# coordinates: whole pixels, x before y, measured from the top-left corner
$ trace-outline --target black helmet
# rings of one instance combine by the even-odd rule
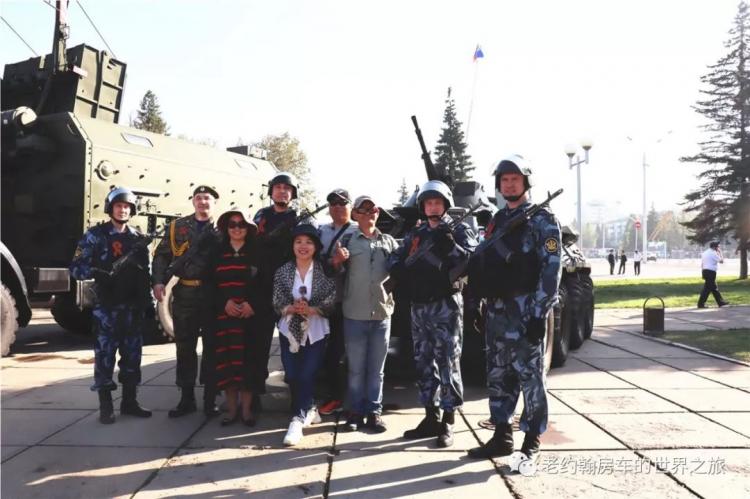
[[[513,173],[519,174],[524,176],[524,182],[525,190],[529,190],[533,186],[531,177],[532,173],[527,161],[521,156],[515,154],[501,160],[497,165],[493,174],[496,178],[496,185],[500,176],[504,174]]]
[[[291,235],[292,245],[294,240],[297,236],[304,235],[310,237],[313,241],[315,245],[316,249],[316,256],[319,256],[321,253],[323,248],[321,240],[318,231],[316,227],[310,224],[306,223],[302,223],[292,228]]]
[[[447,211],[454,203],[452,193],[449,187],[444,182],[437,180],[431,180],[424,184],[420,189],[417,197],[417,201],[420,211],[424,213],[424,208],[423,203],[426,199],[435,198],[442,198],[445,202],[445,210]]]
[[[107,215],[112,215],[113,204],[117,202],[124,202],[130,204],[131,208],[130,216],[132,217],[136,215],[137,211],[136,203],[137,199],[134,193],[130,190],[123,187],[119,187],[109,192],[105,199],[104,210]]]
[[[280,172],[273,177],[270,181],[268,185],[268,196],[270,197],[272,193],[273,186],[277,184],[286,184],[293,188],[292,199],[296,199],[298,196],[298,186],[296,178],[292,173],[286,172]]]

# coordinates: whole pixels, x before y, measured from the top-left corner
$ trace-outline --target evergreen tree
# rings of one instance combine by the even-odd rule
[[[156,95],[148,89],[142,98],[139,110],[137,112],[137,118],[130,123],[135,128],[161,134],[168,135],[169,128],[165,120],[163,119]]]
[[[725,46],[729,52],[716,63],[708,67],[708,71],[700,80],[707,86],[700,91],[703,96],[693,108],[705,117],[709,123],[702,126],[708,138],[699,144],[701,151],[693,156],[682,158],[682,161],[704,164],[705,168],[698,176],[701,186],[685,196],[688,212],[695,212],[697,216],[683,224],[694,232],[689,239],[703,246],[712,239],[725,239],[730,236],[737,239],[741,256],[740,279],[746,279],[748,274],[747,263],[748,242],[750,238],[750,60],[750,11],[746,2],[741,1]]]
[[[647,225],[648,231],[647,240],[651,240],[655,230],[656,229],[661,217],[661,215],[657,212],[652,204],[651,210],[647,213]]]
[[[310,183],[310,170],[307,164],[307,158],[305,152],[301,149],[299,140],[293,137],[287,132],[280,135],[267,135],[260,141],[259,145],[268,151],[268,159],[281,171],[292,173],[296,177],[299,184],[298,190],[298,194],[301,207],[310,209],[314,208],[316,199],[316,194]]]
[[[405,178],[403,178],[402,183],[398,190],[398,198],[397,203],[402,206],[409,199],[410,193],[406,183]]]
[[[466,151],[467,145],[464,140],[464,134],[461,123],[456,116],[455,100],[451,96],[451,91],[449,87],[447,95],[443,121],[444,125],[436,147],[437,158],[435,164],[439,176],[452,187],[456,182],[469,180],[469,175],[474,168]]]

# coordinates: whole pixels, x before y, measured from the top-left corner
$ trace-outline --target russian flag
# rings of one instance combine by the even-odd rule
[[[475,62],[478,60],[477,59],[485,57],[484,56],[484,54],[482,50],[480,45],[477,45],[473,56],[473,62]]]

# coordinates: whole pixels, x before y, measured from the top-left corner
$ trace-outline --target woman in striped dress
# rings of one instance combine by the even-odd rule
[[[254,261],[254,238],[258,227],[240,211],[228,211],[220,216],[217,225],[223,237],[215,257],[213,269],[215,316],[214,328],[216,355],[216,376],[217,388],[225,391],[228,415],[220,421],[223,427],[239,420],[241,407],[241,418],[247,426],[255,426],[255,418],[252,412],[252,392],[259,390],[264,381],[262,371],[253,361],[256,351],[251,318],[254,314],[256,265]]]

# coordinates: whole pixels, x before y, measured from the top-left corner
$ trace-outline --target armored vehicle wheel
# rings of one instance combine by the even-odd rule
[[[555,312],[550,312],[547,317],[547,326],[545,338],[544,355],[544,371],[545,375],[548,373],[552,366],[552,361],[554,348],[555,328]]]
[[[554,324],[552,329],[553,335],[551,352],[551,368],[562,367],[566,362],[569,350],[569,345],[571,332],[571,328],[564,325],[572,322],[568,306],[567,293],[565,288],[561,287],[559,291],[560,301],[553,309],[554,319]]]
[[[158,317],[163,333],[170,339],[174,339],[174,327],[172,313],[173,289],[179,280],[177,277],[172,277],[165,287],[165,293],[162,301],[157,303],[157,309]]]
[[[82,311],[76,307],[74,293],[66,293],[55,295],[53,304],[51,308],[51,312],[57,324],[66,330],[72,333],[86,335],[91,334],[92,330],[92,314],[90,309]]]
[[[562,313],[562,319],[569,327],[569,340],[568,345],[570,349],[577,349],[582,345],[585,340],[584,333],[584,325],[586,321],[587,311],[586,307],[587,303],[585,290],[579,274],[564,274],[560,289],[561,295],[564,288],[566,298]]]
[[[17,318],[18,314],[15,301],[9,289],[4,284],[0,289],[0,312],[1,316],[0,325],[0,355],[5,356],[9,353],[10,347],[13,344],[18,326]]]
[[[587,339],[591,337],[593,330],[595,301],[593,287],[593,282],[590,275],[581,275],[581,279],[583,284],[585,303],[583,317],[584,318],[583,327],[584,339]]]

